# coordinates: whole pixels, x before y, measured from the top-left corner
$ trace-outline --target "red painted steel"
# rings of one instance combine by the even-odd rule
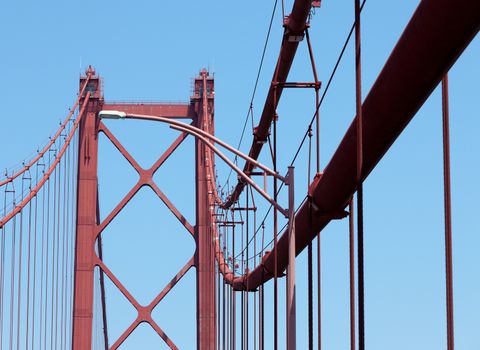
[[[270,132],[270,128],[275,114],[276,108],[280,100],[283,90],[283,85],[286,81],[299,44],[299,40],[303,39],[304,31],[307,27],[307,22],[313,2],[306,0],[296,0],[293,6],[291,14],[286,18],[284,23],[285,29],[278,59],[270,88],[265,103],[259,124],[254,131],[254,138],[249,153],[250,158],[251,157],[257,160]],[[245,182],[239,181],[231,194],[222,207],[227,208],[237,201],[245,186]],[[244,169],[245,174],[251,172],[254,167],[252,163],[246,162]]]
[[[213,231],[212,222],[213,207],[211,204],[208,185],[211,180],[211,170],[213,166],[212,158],[207,156],[208,150],[204,143],[197,138],[195,143],[196,152],[196,218],[195,235],[197,246],[195,261],[197,268],[197,349],[202,350],[216,349],[216,321],[215,298],[215,260],[213,240],[215,236]],[[214,106],[214,81],[205,69],[195,81],[195,94],[193,98],[195,102],[195,107],[197,112],[196,127],[213,134],[214,128],[213,110]]]
[[[31,167],[41,159],[45,154],[55,143],[65,129],[65,128],[72,117],[79,104],[81,97],[84,96],[85,89],[88,83],[89,77],[87,77],[76,100],[67,117],[61,125],[59,129],[44,148],[27,164],[18,172],[8,177],[0,182],[0,187],[5,185],[13,181],[21,175],[28,171]]]
[[[25,208],[30,201],[34,198],[43,186],[51,176],[57,166],[62,158],[71,142],[80,123],[84,117],[85,112],[85,108],[81,108],[78,118],[75,122],[73,127],[66,139],[64,145],[56,157],[55,160],[49,168],[44,174],[35,187],[31,189],[27,196],[6,215],[0,221],[0,228],[2,227]],[[16,174],[17,177],[22,174],[29,170],[31,164],[26,166]],[[90,98],[90,92],[83,96],[86,101]],[[10,177],[6,180],[5,184],[10,183],[8,182],[13,181],[14,177]],[[49,142],[49,147],[44,149],[45,153],[51,145]],[[61,134],[57,133],[55,137]],[[61,128],[64,126],[62,124]]]
[[[149,169],[143,169],[103,123],[98,118],[98,112],[105,107],[100,89],[101,81],[91,68],[86,75],[91,77],[86,89],[88,98],[81,98],[82,110],[86,110],[87,114],[80,125],[79,134],[80,145],[78,177],[77,232],[75,267],[74,323],[73,328],[74,339],[73,350],[81,350],[91,349],[92,343],[93,289],[94,268],[97,266],[113,283],[135,308],[139,314],[135,320],[112,345],[109,349],[117,349],[141,323],[148,323],[171,349],[178,349],[174,343],[151,317],[152,311],[192,266],[196,266],[197,257],[192,257],[164,289],[157,296],[151,303],[145,306],[140,304],[122,284],[97,255],[95,251],[95,242],[102,232],[141,188],[146,185],[153,190],[192,236],[196,235],[194,228],[153,181],[153,176],[156,172],[186,138],[186,134],[182,133]],[[105,135],[138,173],[139,180],[128,193],[102,222],[97,222],[97,167],[98,135],[100,131]],[[199,106],[203,109],[203,100],[200,100]],[[201,349],[212,349],[209,345]],[[176,113],[171,113],[177,117],[183,118]],[[212,104],[211,109],[207,108],[209,112],[214,109]],[[211,262],[215,261],[212,254]],[[90,94],[94,94],[89,100]]]
[[[288,227],[288,261],[286,279],[287,279],[286,296],[286,301],[287,307],[286,311],[287,337],[287,350],[296,350],[296,268],[295,239],[296,233],[294,216],[295,214],[294,167],[289,165],[288,172],[288,204],[289,208]]]
[[[197,249],[194,259],[194,264],[197,268],[197,349],[214,349],[216,336],[215,283],[215,258],[213,240],[215,232],[212,228],[212,211],[215,203],[211,203],[213,190],[217,188],[214,183],[214,160],[212,151],[205,146],[206,139],[199,135],[196,144],[196,177],[197,221],[194,229],[152,180],[153,174],[182,142],[186,136],[184,132],[176,139],[165,153],[150,169],[144,171],[113,135],[104,124],[100,122],[99,131],[104,133],[138,173],[140,177],[139,181],[126,196],[98,227],[97,234],[101,233],[106,226],[110,223],[142,186],[149,186],[167,206],[177,218],[194,237],[197,245]],[[214,102],[214,81],[209,76],[207,71],[203,70],[200,75],[195,81],[195,90],[191,100],[191,110],[195,110],[195,117],[193,124],[208,134],[213,134],[214,128],[213,118]],[[142,321],[138,320],[127,329],[114,345],[114,348],[120,346],[141,321],[149,323],[154,327],[158,327],[151,324],[152,320],[149,318]],[[119,282],[114,280],[117,286],[137,309],[140,307],[124,287]],[[129,118],[150,120],[156,117],[165,117],[164,115],[150,116],[133,113],[129,113]],[[112,280],[116,277],[108,271],[104,271]],[[176,348],[171,341],[164,339],[172,348]],[[101,263],[102,270],[106,267]],[[114,109],[111,105],[107,108]],[[187,129],[178,128],[182,131]],[[119,108],[122,112],[126,110]],[[108,106],[104,106],[105,111]]]
[[[104,220],[99,225],[97,231],[97,235],[99,235],[143,186],[149,186],[159,197],[191,235],[193,235],[193,227],[152,180],[154,174],[161,166],[172,154],[184,140],[187,134],[181,134],[152,166],[146,170],[142,169],[136,161],[121,144],[103,123],[100,121],[99,131],[106,135],[107,137],[137,172],[140,177],[138,181],[127,194]]]
[[[235,343],[235,290],[252,291],[287,269],[287,349],[294,349],[296,345],[295,312],[295,256],[309,245],[309,286],[311,290],[311,242],[331,220],[345,217],[345,206],[350,205],[350,312],[351,348],[355,348],[355,302],[353,294],[353,214],[352,195],[359,190],[358,219],[362,218],[361,209],[362,183],[384,155],[443,77],[443,87],[446,267],[448,348],[453,350],[453,299],[449,161],[447,71],[480,29],[480,3],[476,0],[458,0],[453,7],[445,0],[422,0],[366,99],[361,105],[359,28],[360,0],[355,0],[356,18],[357,109],[356,116],[324,172],[319,172],[319,139],[317,135],[317,175],[309,187],[308,198],[293,217],[293,171],[289,169],[289,227],[277,241],[275,232],[275,248],[260,260],[260,264],[250,273],[248,263],[243,276],[234,276],[238,263],[233,257],[231,271],[221,249],[215,205],[228,209],[237,201],[248,181],[240,181],[226,202],[222,202],[217,192],[214,153],[204,137],[196,135],[196,223],[193,227],[153,181],[154,174],[187,137],[184,131],[149,169],[143,169],[99,119],[98,112],[102,109],[120,110],[132,114],[150,114],[175,119],[192,119],[195,126],[207,133],[214,134],[214,81],[204,69],[195,80],[194,95],[189,103],[104,103],[101,79],[90,66],[80,81],[80,92],[76,105],[80,105],[80,113],[60,152],[43,177],[19,205],[0,222],[0,227],[17,214],[35,197],[59,163],[78,126],[79,136],[74,297],[73,316],[73,350],[88,350],[92,348],[94,270],[97,266],[137,310],[137,317],[109,349],[118,349],[141,323],[148,323],[171,349],[179,349],[152,318],[152,311],[193,266],[197,269],[197,350],[217,349],[221,344],[216,305],[217,281],[215,259],[226,283],[232,284],[231,297],[231,340]],[[150,187],[195,239],[197,248],[196,253],[148,305],[141,305],[110,270],[95,251],[95,244],[103,231],[143,186]],[[276,68],[258,127],[254,130],[254,140],[249,152],[250,158],[257,159],[276,119],[276,108],[284,87],[313,87],[317,92],[320,87],[314,67],[315,83],[290,83],[286,80],[298,46],[306,30],[313,1],[295,0],[292,12],[284,21],[285,31]],[[99,131],[105,135],[138,173],[139,180],[102,223],[98,221],[98,189],[97,172]],[[359,220],[359,348],[363,350],[363,277],[362,226]],[[0,184],[7,184],[30,169],[56,141],[73,115],[73,109],[52,141],[24,168]],[[248,347],[248,298],[242,293],[244,303],[242,307],[242,347]],[[257,165],[253,159],[247,160],[243,171],[250,175]],[[261,308],[261,326],[260,337],[263,344],[263,308]],[[232,226],[234,235],[236,220],[232,215],[232,221],[222,224]],[[309,315],[309,327],[312,334],[312,315]],[[233,253],[235,257],[235,240],[231,239]],[[314,66],[311,47],[308,42],[311,61]],[[274,149],[276,149],[276,136],[274,131]],[[250,210],[247,197],[246,211]],[[313,346],[311,333],[309,347]],[[21,319],[17,316],[18,330]],[[276,151],[272,155],[276,164]]]
[[[128,193],[96,229],[96,236],[98,236],[119,213],[140,189],[144,186],[150,187],[159,197],[174,215],[184,226],[189,233],[193,235],[194,230],[192,226],[160,189],[158,187],[153,180],[153,175],[161,166],[173,153],[183,141],[187,135],[181,134],[149,169],[142,169],[136,161],[126,150],[104,124],[99,122],[99,131],[105,134],[112,143],[139,174],[139,180]],[[176,345],[154,321],[151,316],[151,313],[158,304],[173,288],[176,284],[194,264],[193,257],[162,291],[149,305],[145,306],[140,305],[109,269],[105,265],[98,257],[95,264],[104,272],[137,310],[138,315],[135,320],[115,342],[110,349],[117,349],[130,335],[140,324],[145,322],[149,324],[171,349],[177,349]]]
[[[101,107],[101,82],[93,69],[89,68],[86,73],[86,77],[82,77],[80,82],[82,87],[84,79],[90,79],[86,89],[88,97],[80,99],[80,105],[85,108],[87,113],[80,123],[79,130],[79,147],[78,164],[76,234],[75,253],[75,267],[73,321],[73,350],[81,350],[92,349],[92,335],[94,276],[95,236],[97,216],[97,192],[98,182],[97,178],[98,148],[98,125],[97,114]]]
[[[126,112],[128,114],[144,114],[153,115],[171,118],[186,119],[196,119],[196,113],[192,104],[188,103],[152,103],[148,102],[142,103],[138,102],[134,103],[120,102],[112,102],[106,101],[103,108],[106,110],[117,110]]]
[[[37,184],[19,204],[14,207],[12,211],[5,216],[0,222],[0,228],[4,226],[8,222],[25,208],[28,203],[34,198],[46,182],[50,177],[59,163],[70,143],[80,122],[83,118],[84,113],[86,109],[81,109],[79,116],[64,145],[55,160],[39,182]],[[91,96],[87,93],[86,100]]]
[[[141,323],[148,323],[165,342],[171,349],[179,349],[173,342],[152,318],[151,314],[153,310],[161,301],[174,287],[188,271],[193,265],[193,258],[188,261],[184,266],[172,279],[157,296],[151,303],[146,306],[142,306],[130,293],[126,288],[109,269],[98,257],[95,257],[95,265],[100,267],[109,278],[120,291],[135,308],[138,314],[136,318],[133,322],[121,335],[109,349],[114,350],[121,346],[124,342]]]
[[[363,124],[364,144],[362,180],[366,178],[416,113],[445,74],[477,33],[480,27],[480,3],[476,0],[463,0],[456,2],[454,7],[446,0],[423,0],[419,5],[363,104]],[[316,209],[312,225],[308,224],[308,204],[302,205],[297,212],[296,218],[297,236],[296,246],[298,255],[332,219],[340,216],[356,189],[356,125],[353,121],[323,174],[318,176],[310,189]],[[249,288],[253,290],[273,276],[263,273],[274,270],[273,255],[271,251],[256,268],[246,276],[236,277],[233,282],[236,289],[240,290],[245,288],[244,282],[248,280]],[[278,242],[278,271],[285,270],[287,262],[287,237],[284,232]],[[226,278],[232,284],[231,277],[227,273]]]

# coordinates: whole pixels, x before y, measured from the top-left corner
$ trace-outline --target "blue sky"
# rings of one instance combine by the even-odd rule
[[[90,1],[80,2],[46,1],[3,2],[0,6],[0,41],[2,45],[0,99],[1,112],[0,167],[16,168],[53,134],[73,103],[78,87],[78,75],[91,63],[104,79],[106,100],[149,100],[188,101],[192,78],[205,66],[215,73],[215,119],[217,135],[230,144],[237,145],[249,103],[274,1],[135,1]],[[441,96],[437,88],[365,183],[366,342],[369,349],[446,349],[444,286],[443,195],[441,125]],[[455,321],[457,349],[479,349],[480,302],[479,257],[480,225],[477,219],[480,188],[477,175],[480,125],[478,93],[480,42],[477,36],[450,73]],[[194,252],[194,242],[151,191],[143,190],[105,232],[105,261],[139,300],[147,304]],[[347,220],[331,223],[322,234],[323,349],[348,349],[348,243]],[[366,95],[419,2],[411,0],[399,2],[368,0],[363,13],[363,91]],[[354,115],[354,65],[351,44],[321,110],[321,164],[325,167]],[[353,20],[353,1],[325,1],[312,18],[311,35],[320,79],[326,82]],[[155,310],[154,317],[181,349],[193,349],[195,338],[195,277],[192,269],[172,295]],[[286,169],[313,113],[313,92],[295,90],[284,93],[279,109],[279,169]],[[154,177],[159,185],[190,221],[194,223],[193,142],[189,139]],[[120,122],[107,124],[145,168],[155,161],[175,136],[174,132],[158,125],[147,123]],[[135,173],[106,140],[102,138],[99,175],[102,217],[107,214],[136,181]],[[282,32],[280,12],[278,8],[254,105],[255,121],[260,115],[278,53]],[[122,332],[135,315],[115,289],[109,285],[108,309],[112,340]],[[297,258],[299,302],[298,323],[300,349],[306,348],[306,253]],[[147,326],[138,331],[122,349],[147,349],[166,348]],[[290,75],[290,81],[312,80],[306,44],[302,42]],[[307,151],[304,147],[296,164],[298,204],[305,194],[307,183]],[[229,171],[219,163],[219,180],[224,182]],[[252,131],[248,129],[241,150],[248,150]],[[267,221],[267,236],[271,237],[271,223]],[[291,8],[292,0],[286,0],[286,13]],[[269,164],[266,151],[260,159]],[[271,282],[266,291],[271,297]]]

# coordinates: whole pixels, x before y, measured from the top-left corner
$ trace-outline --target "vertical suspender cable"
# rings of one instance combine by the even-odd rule
[[[61,285],[60,291],[61,293],[61,301],[60,324],[60,349],[66,348],[66,338],[65,329],[66,319],[65,315],[66,307],[66,276],[67,272],[66,267],[66,261],[67,257],[66,252],[66,248],[68,233],[69,218],[68,216],[69,190],[69,172],[70,160],[69,162],[70,145],[66,151],[64,161],[63,201],[62,210],[62,262]]]
[[[260,288],[260,331],[259,350],[264,350],[264,321],[265,317],[264,316],[264,284],[262,284]],[[262,224],[262,239],[261,258],[262,260],[265,248],[264,241],[265,243],[265,231],[264,233],[265,226],[263,222]],[[264,271],[261,272],[264,273]]]
[[[361,77],[361,45],[360,0],[354,0],[355,4],[355,57],[356,89],[356,113],[357,149],[357,179],[358,183],[357,200],[357,206],[358,214],[357,218],[358,234],[357,252],[358,258],[358,315],[359,319],[358,323],[359,331],[359,350],[365,350],[364,331],[364,258],[363,235],[363,189],[362,178],[363,156],[363,134],[362,125],[363,121],[362,114],[362,100]]]
[[[232,348],[231,344],[232,332],[231,322],[232,306],[232,288],[228,288],[228,298],[227,302],[228,308],[227,321],[228,325],[227,332],[227,342],[225,343],[229,344],[230,349]],[[228,239],[229,230],[226,226],[225,228],[226,242],[226,250],[228,250],[229,244],[230,243]],[[227,212],[225,217],[227,217]],[[233,272],[233,268],[232,266],[232,270]]]
[[[50,177],[47,182],[47,198],[46,211],[45,248],[46,249],[44,266],[45,268],[45,276],[44,283],[45,290],[44,294],[45,298],[44,303],[44,312],[43,335],[43,346],[44,350],[48,349],[47,348],[47,334],[48,312],[48,303],[49,283],[48,285],[49,277],[49,270],[50,248],[50,207],[51,189],[50,191],[51,183]],[[51,162],[51,152],[49,152],[49,167]]]
[[[216,332],[217,340],[217,350],[221,349],[220,348],[221,334],[221,326],[220,322],[221,318],[221,305],[220,300],[221,296],[220,289],[220,274],[219,265],[214,262],[214,263],[216,267],[214,270],[216,274],[217,280],[217,308],[216,306],[217,312],[217,328]]]
[[[17,350],[21,349],[20,348],[20,335],[21,322],[22,286],[22,271],[23,249],[23,235],[24,237],[23,228],[23,220],[24,222],[23,214],[23,210],[21,210],[20,213],[19,239],[18,264],[18,270],[17,293],[17,317],[16,340],[16,344]],[[23,176],[22,181],[21,190],[21,202],[23,201],[24,195],[24,182],[25,178]]]
[[[4,306],[4,284],[5,262],[5,225],[1,227],[0,234],[0,292],[0,340],[1,338],[0,345],[0,349],[4,350],[3,349],[3,338],[4,340],[3,331],[3,326],[4,328],[3,322],[4,318],[3,314]],[[4,208],[3,212],[4,212],[3,216],[7,215],[6,214],[6,194],[4,189]]]
[[[66,206],[64,215],[66,220],[65,237],[65,243],[64,247],[65,251],[65,275],[63,276],[64,284],[64,304],[63,329],[64,347],[67,348],[69,347],[68,340],[67,328],[68,322],[68,307],[69,303],[68,298],[68,287],[69,265],[69,251],[71,218],[70,216],[71,194],[70,190],[71,188],[71,182],[72,170],[71,161],[72,145],[69,145],[67,152],[67,156],[66,161],[67,165],[66,178],[67,176],[66,189]]]
[[[308,28],[305,31],[314,80],[316,84],[315,89],[315,113],[314,117],[315,121],[315,129],[316,135],[315,139],[316,157],[316,174],[320,173],[320,126],[319,109],[320,105],[319,88],[320,87],[311,43]],[[308,246],[308,273],[309,295],[309,349],[313,349],[313,269],[312,265],[313,255],[312,243],[310,242]],[[320,233],[317,237],[317,324],[318,350],[321,349],[321,269],[321,250]],[[313,121],[313,119],[309,126],[308,134],[309,138],[309,163],[308,186],[310,186],[311,175],[310,173],[311,151],[311,142],[312,132],[311,128]]]
[[[62,205],[61,198],[62,190],[61,192],[62,174],[62,158],[57,166],[58,168],[58,179],[57,208],[57,233],[56,258],[56,268],[55,291],[55,322],[54,320],[55,327],[54,331],[55,335],[55,350],[58,349],[59,334],[58,331],[59,319],[58,315],[59,309],[59,283],[60,269],[59,262],[61,261],[60,250],[61,228],[61,209]]]
[[[52,230],[52,237],[51,256],[51,260],[50,264],[51,268],[51,281],[46,282],[50,285],[50,293],[49,298],[50,302],[50,306],[49,310],[50,314],[50,326],[49,324],[50,341],[49,343],[52,350],[54,349],[54,318],[54,302],[55,288],[54,284],[55,278],[55,260],[56,254],[55,250],[56,242],[56,226],[57,188],[57,167],[54,171],[53,196],[53,203]]]
[[[252,200],[253,216],[253,224],[254,230],[253,237],[253,266],[257,266],[257,239],[256,234],[257,222],[256,211],[257,209],[254,196],[253,194],[253,190],[251,186],[249,186],[249,193],[247,193],[247,196],[250,195]],[[254,302],[253,309],[254,313],[253,318],[254,322],[253,327],[254,334],[253,339],[254,350],[257,350],[257,317],[258,311],[257,313],[258,302],[257,293],[254,293]],[[249,287],[247,284],[247,290]]]
[[[39,324],[39,346],[40,350],[45,348],[41,346],[45,343],[43,341],[44,327],[44,309],[43,302],[44,290],[45,258],[45,235],[46,221],[45,223],[46,213],[45,207],[46,201],[46,187],[48,187],[49,180],[47,180],[47,186],[42,186],[42,208],[41,239],[41,252],[40,273],[40,301]]]
[[[0,300],[0,336],[2,340],[1,345],[3,350],[3,340],[7,338],[7,332],[6,326],[3,322],[8,318],[7,311],[8,303],[6,300],[8,295],[7,292],[7,281],[6,276],[8,273],[8,262],[6,256],[6,245],[7,247],[6,234],[7,230],[4,224],[1,229],[2,236],[1,247],[1,277],[0,286],[2,287],[1,291]],[[7,210],[7,188],[4,188],[4,217]]]
[[[51,317],[51,312],[49,312],[49,296],[51,293],[49,288],[50,286],[50,276],[53,276],[53,268],[51,269],[49,268],[54,266],[50,261],[50,255],[54,254],[53,249],[53,244],[52,244],[54,236],[54,228],[50,229],[52,225],[55,221],[55,217],[51,218],[50,212],[56,213],[55,212],[54,208],[51,208],[51,203],[55,201],[55,192],[54,190],[52,194],[50,189],[52,181],[49,178],[48,189],[47,218],[47,227],[46,248],[47,250],[45,264],[45,313],[44,336],[44,349],[52,348],[52,341],[48,342],[47,338],[48,330],[48,324]],[[53,188],[55,189],[56,168],[53,173]],[[51,153],[49,156],[49,167],[51,164]],[[55,149],[50,151],[55,152]],[[54,153],[54,157],[57,155]],[[54,200],[51,200],[51,196]],[[55,207],[54,203],[52,207]],[[49,345],[47,348],[47,344]]]
[[[5,279],[5,264],[6,260],[5,255],[5,225],[1,227],[0,248],[0,340],[1,338],[0,345],[0,349],[3,349],[4,329],[4,301]],[[7,215],[6,214],[6,195],[7,197],[6,189],[4,189],[4,205],[3,216]]]
[[[230,313],[231,309],[230,300],[231,302],[230,293],[231,290],[224,281],[225,289],[224,293],[225,297],[225,316],[224,314],[225,322],[225,335],[224,344],[225,342],[224,349],[230,346]],[[228,250],[229,244],[228,235],[228,231],[226,227],[223,227],[224,237],[224,248],[226,260],[225,259],[225,264],[228,264]],[[226,217],[226,212],[224,217]]]
[[[245,233],[246,235],[245,239],[246,245],[246,272],[249,273],[249,212],[250,208],[249,207],[249,191],[247,186],[246,197],[246,229]],[[247,289],[245,292],[245,333],[246,331],[245,338],[245,349],[248,350],[249,346],[248,342],[249,342],[249,307],[249,303],[248,281],[247,283]]]
[[[312,244],[311,241],[308,245],[308,258],[307,256],[308,264],[307,270],[308,280],[308,349],[313,350],[313,265],[312,267],[313,253]],[[311,173],[311,164],[312,142],[312,131],[309,127],[308,135],[309,139],[308,148],[308,160],[307,183],[307,189],[310,185]],[[310,208],[309,222],[311,227],[312,213]],[[311,200],[311,198],[308,199]]]
[[[67,231],[67,217],[66,213],[67,205],[67,189],[68,167],[67,169],[68,161],[68,154],[69,148],[68,148],[64,159],[63,166],[63,183],[62,206],[62,232],[61,236],[62,240],[61,266],[62,266],[60,278],[60,344],[60,349],[65,349],[64,340],[64,327],[65,321],[64,317],[65,301],[65,280],[66,268],[65,270],[66,260],[65,262],[66,254],[65,256],[66,251],[65,247]]]
[[[278,349],[278,272],[277,268],[278,254],[277,255],[278,226],[277,209],[274,209],[273,215],[274,235],[274,326],[274,349]],[[277,146],[277,115],[276,111],[277,105],[277,93],[275,87],[274,94],[274,106],[275,114],[273,120],[273,169],[276,173],[277,169],[277,158],[276,160],[277,152],[276,154]],[[273,187],[274,201],[277,202],[277,179],[275,176],[273,179]]]
[[[245,350],[245,292],[243,289],[240,293],[241,299],[241,328],[240,326],[241,332],[241,350]],[[241,273],[244,274],[245,272],[245,267],[244,244],[245,240],[244,233],[244,227],[243,223],[241,224]],[[242,222],[243,222],[243,217],[240,216]]]
[[[449,128],[449,108],[448,85],[448,75],[446,74],[442,80],[442,98],[443,132],[443,157],[444,179],[444,197],[445,245],[446,286],[447,332],[447,350],[454,350],[454,318],[453,295],[453,278],[452,255],[452,233],[451,210],[451,195],[450,172],[450,151]]]
[[[36,345],[35,338],[36,305],[37,285],[37,257],[38,235],[38,199],[39,195],[38,194],[35,196],[34,217],[34,222],[33,255],[33,286],[32,309],[32,349],[35,343]],[[36,171],[35,180],[38,181],[38,174],[39,162],[36,165]]]
[[[232,321],[232,350],[236,350],[236,294],[232,284],[232,315],[231,313]],[[235,275],[236,268],[235,255],[235,239],[236,241],[235,232],[235,223],[233,223],[232,228],[232,262],[233,268],[232,270]],[[234,216],[233,218],[232,222],[233,220],[234,222]]]
[[[75,237],[76,234],[75,229],[76,201],[76,195],[77,197],[76,186],[77,166],[78,157],[76,156],[78,153],[78,137],[73,137],[73,151],[71,159],[72,160],[71,183],[71,210],[70,216],[71,228],[69,236],[70,237],[69,256],[69,267],[70,277],[68,285],[69,296],[68,303],[69,306],[68,311],[68,322],[67,329],[69,333],[68,338],[68,342],[67,344],[69,349],[71,348],[73,339],[72,329],[73,315],[73,299],[74,261]]]
[[[321,318],[321,238],[320,240],[321,235],[319,234],[317,237],[317,328],[318,346],[318,350],[322,349],[321,348],[322,343],[321,332],[322,327]]]
[[[350,349],[355,350],[356,346],[355,339],[355,282],[355,275],[354,252],[354,208],[353,199],[351,199],[349,203],[349,268],[350,298]]]
[[[59,170],[55,166],[54,177],[54,197],[53,208],[52,245],[52,261],[51,265],[52,269],[51,290],[51,305],[50,332],[50,337],[51,341],[50,346],[52,350],[54,349],[56,350],[56,338],[55,319],[56,301],[55,296],[56,284],[56,280],[58,272],[56,262],[57,264],[58,254],[57,248],[58,244],[58,204],[58,185],[60,181],[59,178]]]
[[[11,256],[11,270],[10,303],[10,312],[9,343],[9,350],[13,350],[13,342],[14,324],[13,317],[14,319],[15,286],[15,277],[16,255],[16,222],[17,216],[15,216],[12,221],[13,221],[12,228],[12,233]],[[15,205],[15,200],[14,203]]]
[[[31,269],[32,235],[32,201],[29,201],[28,207],[28,232],[27,255],[27,282],[26,305],[26,315],[25,322],[26,326],[25,335],[25,349],[27,350],[29,349],[30,327],[30,287],[31,273]],[[28,171],[29,177],[29,186],[28,190],[31,191],[32,187],[32,177],[29,169]]]
[[[225,316],[226,312],[226,294],[225,296],[226,285],[225,278],[222,278],[222,305],[223,309],[222,316],[222,350],[225,350],[226,344],[225,340],[226,334],[226,328],[225,330],[226,324],[226,320]],[[226,235],[224,232],[224,243],[222,244],[226,244]],[[226,251],[224,248],[223,251],[224,256],[226,256]]]

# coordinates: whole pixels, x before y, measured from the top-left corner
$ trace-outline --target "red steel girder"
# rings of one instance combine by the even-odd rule
[[[97,192],[98,182],[97,176],[98,156],[98,123],[97,114],[101,107],[100,77],[96,76],[93,69],[89,68],[87,72],[87,78],[80,81],[90,79],[86,97],[80,101],[80,106],[88,112],[81,120],[79,125],[78,158],[77,199],[75,258],[73,321],[73,350],[82,350],[91,349],[92,343],[93,302],[94,296],[94,277],[95,233],[97,222],[97,202],[98,196]]]
[[[212,228],[211,212],[213,208],[210,204],[209,184],[211,179],[211,172],[213,165],[208,159],[209,151],[202,141],[196,138],[195,143],[195,150],[196,158],[195,163],[196,201],[196,217],[195,236],[197,248],[195,256],[195,263],[197,270],[197,350],[216,350],[216,309],[215,298],[216,294],[215,263],[215,254],[213,242],[214,235]],[[209,133],[214,134],[214,120],[213,116],[214,104],[214,82],[205,69],[195,81],[195,104],[198,117],[195,122],[195,126]]]
[[[125,112],[128,114],[143,114],[160,116],[169,118],[182,119],[194,119],[196,116],[193,106],[188,103],[165,103],[143,102],[136,102],[132,103],[126,102],[110,102],[106,101],[104,104],[104,110],[117,110]]]
[[[276,109],[283,91],[284,87],[299,44],[298,38],[303,37],[304,32],[307,27],[307,23],[312,5],[312,0],[296,0],[293,6],[291,14],[285,18],[284,25],[285,28],[279,55],[273,77],[261,116],[259,124],[255,129],[254,134],[254,138],[249,153],[250,158],[251,157],[257,160],[270,132],[270,127],[274,118]],[[222,205],[223,208],[227,208],[237,201],[245,186],[244,181],[239,181],[227,200]],[[244,167],[243,171],[247,173],[251,172],[254,168],[253,164],[247,162]]]
[[[364,180],[377,164],[417,112],[446,73],[478,32],[480,28],[480,2],[476,0],[460,0],[453,3],[446,0],[423,0],[419,5],[365,100],[362,107],[363,115],[363,167],[360,179]],[[322,175],[318,175],[309,190],[313,204],[313,217],[309,218],[309,200],[298,209],[295,219],[297,232],[296,239],[296,253],[299,254],[333,218],[337,217],[344,209],[357,188],[356,169],[356,125],[355,118]],[[274,270],[274,255],[271,251],[252,272],[245,276],[236,277],[233,282],[236,289],[244,289],[248,282],[249,289],[253,290],[272,277],[268,272]],[[284,271],[287,265],[287,236],[284,232],[278,242],[278,271]],[[224,262],[221,258],[219,263],[223,266]]]

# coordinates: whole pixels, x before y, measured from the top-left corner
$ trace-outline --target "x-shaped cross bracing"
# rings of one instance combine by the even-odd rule
[[[155,163],[148,169],[143,169],[119,141],[102,122],[100,122],[99,129],[111,142],[137,172],[139,175],[139,180],[103,221],[99,223],[95,236],[97,238],[103,231],[122,210],[126,205],[137,193],[142,187],[147,186],[151,188],[190,234],[194,237],[194,228],[160,189],[153,180],[153,175],[165,162],[187,137],[187,133],[181,133]],[[149,305],[143,306],[138,302],[99,257],[95,253],[95,266],[97,266],[103,271],[137,311],[137,316],[133,323],[129,326],[110,348],[110,350],[115,350],[122,344],[141,323],[148,323],[154,330],[165,342],[172,349],[178,349],[174,343],[158,325],[153,319],[151,315],[153,310],[191,268],[195,265],[193,256],[153,300]]]

